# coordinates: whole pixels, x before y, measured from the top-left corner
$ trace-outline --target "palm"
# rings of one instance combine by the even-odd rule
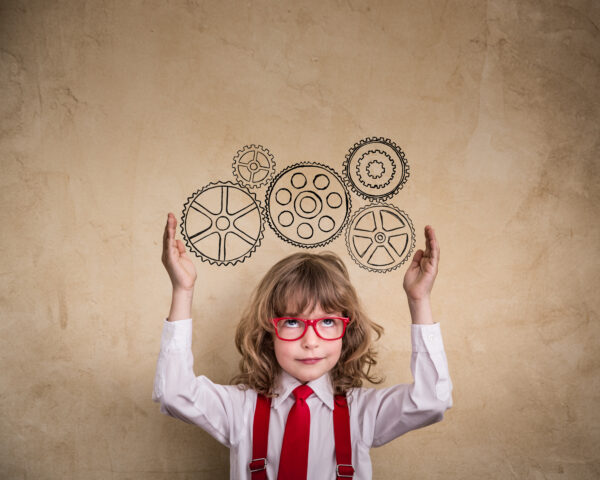
[[[181,288],[189,290],[193,288],[197,276],[194,264],[187,254],[182,241],[175,238],[175,233],[176,221],[173,214],[169,213],[168,218],[163,237],[163,248],[162,261],[168,273],[174,288]]]
[[[440,252],[439,245],[435,236],[435,232],[431,226],[425,226],[426,247],[425,251],[419,249],[415,254],[412,261],[405,274],[403,285],[408,297],[414,299],[421,299],[429,296],[433,287],[434,281],[437,275]]]
[[[193,283],[196,277],[196,271],[191,259],[186,255],[183,244],[181,240],[176,240],[177,245],[176,250],[173,254],[176,260],[175,265],[175,269],[177,276],[183,283],[188,284]],[[184,252],[182,253],[179,248],[179,246]]]

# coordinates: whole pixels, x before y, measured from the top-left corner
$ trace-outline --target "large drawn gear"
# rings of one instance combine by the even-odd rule
[[[245,146],[239,150],[233,160],[233,173],[238,182],[242,185],[251,188],[256,188],[268,182],[274,173],[275,169],[275,162],[273,156],[268,149],[260,145],[253,145]]]
[[[373,272],[385,273],[394,270],[404,263],[410,256],[415,246],[415,231],[411,220],[407,214],[393,205],[382,203],[377,203],[361,208],[351,219],[346,230],[346,245],[351,257],[361,267]]]
[[[192,252],[203,261],[218,265],[234,265],[238,262],[242,262],[252,254],[260,244],[264,230],[264,215],[260,202],[255,195],[245,188],[231,182],[222,182],[210,183],[197,191],[187,199],[182,212],[181,232],[188,248]]]
[[[355,144],[349,151],[343,164],[343,172],[347,185],[358,195],[368,200],[385,201],[397,193],[405,184],[409,176],[409,167],[403,151],[392,140],[379,137],[368,137]]]
[[[329,166],[312,162],[302,162],[290,166],[278,173],[269,186],[266,194],[265,207],[267,221],[273,230],[281,239],[298,247],[311,248],[326,245],[339,236],[348,221],[351,209],[351,199],[347,188],[339,174]]]

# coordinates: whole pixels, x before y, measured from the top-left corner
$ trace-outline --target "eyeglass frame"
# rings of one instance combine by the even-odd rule
[[[275,330],[276,335],[280,340],[285,341],[295,341],[299,340],[304,337],[309,328],[312,327],[316,335],[323,340],[328,341],[333,341],[338,340],[344,337],[347,326],[350,321],[349,317],[327,316],[319,318],[313,319],[305,319],[297,317],[289,316],[284,316],[271,319],[273,323]],[[331,339],[325,338],[320,335],[316,328],[316,322],[326,319],[337,319],[342,320],[344,327],[341,336]],[[304,330],[301,335],[297,338],[293,339],[286,339],[281,337],[278,332],[277,323],[281,320],[286,320],[288,319],[298,320],[303,322],[305,326]]]

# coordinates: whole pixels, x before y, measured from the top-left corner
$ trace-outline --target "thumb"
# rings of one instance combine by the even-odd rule
[[[180,255],[185,255],[186,253],[185,247],[183,243],[180,239],[177,239],[176,241],[176,245]]]
[[[424,252],[422,249],[418,249],[415,253],[412,261],[410,267],[411,268],[419,267],[420,266],[420,262],[423,256]]]

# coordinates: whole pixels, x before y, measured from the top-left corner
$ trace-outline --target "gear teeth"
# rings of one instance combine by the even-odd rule
[[[378,273],[386,273],[395,270],[408,261],[411,257],[416,244],[415,233],[414,227],[412,221],[406,212],[393,205],[385,203],[373,203],[359,209],[352,217],[348,224],[345,234],[345,241],[348,252],[355,263],[360,267],[368,271]],[[389,268],[381,269],[377,269],[362,263],[354,256],[350,241],[351,226],[356,218],[363,212],[374,208],[389,208],[401,214],[404,220],[406,220],[411,233],[410,238],[411,238],[409,251],[402,260],[402,261]]]
[[[362,155],[358,160],[356,164],[357,170],[357,175],[361,184],[369,188],[376,188],[374,189],[384,188],[391,182],[394,177],[396,173],[396,166],[394,162],[391,157],[381,150],[377,149],[368,152]],[[384,183],[378,184],[374,183],[370,183],[369,179],[364,179],[361,173],[361,165],[368,153],[378,153],[388,159],[391,166],[391,173],[388,180]],[[385,166],[384,169],[385,172]]]
[[[339,175],[333,168],[327,165],[317,162],[302,161],[291,165],[278,173],[271,181],[267,189],[265,196],[265,214],[266,222],[274,233],[282,240],[293,245],[303,248],[311,248],[322,247],[329,244],[340,236],[348,224],[351,213],[351,198],[347,188],[344,189],[344,192],[347,204],[347,211],[341,226],[338,229],[337,233],[325,241],[314,244],[302,244],[286,237],[277,229],[272,220],[270,212],[269,200],[271,197],[273,189],[279,178],[292,169],[302,166],[319,166],[333,173],[344,187],[345,183],[343,176]]]
[[[252,144],[245,146],[237,152],[233,159],[232,167],[234,178],[236,179],[237,183],[246,188],[258,188],[267,184],[273,176],[275,172],[275,164],[274,157],[268,149],[260,145]],[[268,166],[264,166],[261,162],[257,162],[262,168],[267,170],[268,174],[261,180],[257,181],[253,181],[253,174],[250,175],[250,178],[245,178],[239,170],[239,161],[241,157],[251,151],[259,152],[264,161],[265,158]]]
[[[202,260],[212,265],[218,265],[233,266],[244,261],[244,260],[252,255],[261,244],[261,242],[264,237],[264,212],[260,202],[254,193],[239,185],[230,181],[224,181],[220,182],[211,182],[199,189],[187,198],[182,210],[182,214],[180,228],[182,236],[189,251]],[[242,257],[229,260],[218,260],[203,254],[195,249],[189,240],[185,227],[186,213],[189,209],[189,205],[200,195],[205,191],[215,187],[222,187],[225,186],[230,186],[242,191],[251,198],[256,205],[258,210],[259,220],[259,231],[254,243],[250,249],[244,253]]]
[[[382,137],[367,137],[356,143],[349,149],[342,166],[343,167],[344,183],[357,195],[369,201],[383,202],[388,200],[399,192],[407,181],[409,177],[409,167],[404,152],[392,140]],[[397,185],[388,192],[377,194],[371,193],[360,187],[371,188],[361,183],[360,174],[358,180],[354,179],[351,170],[350,163],[355,153],[361,148],[370,143],[379,143],[384,145],[393,150],[398,161],[393,163],[395,168],[398,162],[402,167],[402,175]]]

